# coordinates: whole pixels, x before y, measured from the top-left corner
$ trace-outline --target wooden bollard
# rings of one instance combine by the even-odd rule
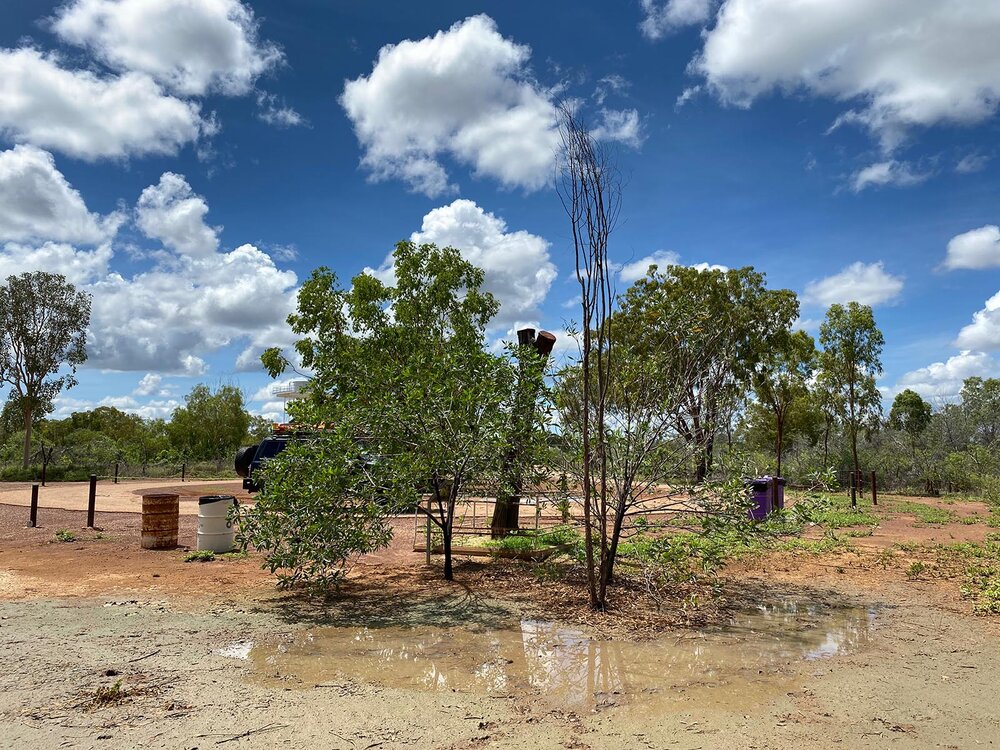
[[[119,463],[115,461],[114,468],[114,477],[113,482],[114,484],[118,484],[119,472]]]
[[[852,509],[857,509],[857,476],[856,472],[852,470],[850,473],[850,485],[851,505]]]
[[[89,491],[88,504],[87,527],[89,528],[94,528],[95,524],[96,494],[97,476],[91,473],[89,480]]]
[[[183,482],[185,481],[186,469],[186,463],[183,463],[181,469],[181,481]]]
[[[430,515],[431,509],[431,500],[428,496],[427,503],[427,511],[425,535],[425,562],[429,567],[431,564],[431,542],[432,538],[431,527],[431,519]]]
[[[31,493],[31,501],[29,515],[29,519],[27,527],[33,528],[37,527],[37,512],[38,506],[39,484],[32,484]]]
[[[877,488],[876,473],[873,469],[871,472],[871,484],[872,502],[873,506],[878,506],[877,493]]]

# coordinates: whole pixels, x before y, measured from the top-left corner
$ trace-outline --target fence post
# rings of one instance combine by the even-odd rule
[[[89,480],[89,491],[88,504],[87,527],[89,528],[94,528],[95,524],[96,489],[97,479],[96,474],[91,474]]]
[[[427,566],[431,566],[431,521],[430,517],[431,507],[431,501],[429,496],[427,502],[427,510],[425,538],[425,561]]]
[[[29,516],[28,527],[33,528],[37,527],[37,514],[38,504],[39,484],[32,484],[31,493],[31,502]]]
[[[116,461],[114,465],[114,478],[113,483],[118,485],[119,471],[119,462]]]
[[[877,488],[876,473],[873,469],[871,472],[871,486],[872,500],[873,506],[878,506],[877,493]]]

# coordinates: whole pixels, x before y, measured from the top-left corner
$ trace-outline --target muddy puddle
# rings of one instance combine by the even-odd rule
[[[248,659],[253,668],[253,680],[266,685],[303,688],[346,681],[396,688],[525,698],[552,708],[585,712],[613,708],[635,714],[681,708],[689,702],[735,710],[756,705],[764,698],[788,690],[795,678],[822,672],[821,661],[856,650],[870,639],[876,624],[874,609],[787,600],[737,614],[728,626],[705,630],[679,631],[653,641],[627,642],[594,639],[581,629],[535,619],[514,620],[506,627],[461,626],[373,627],[357,626],[319,627],[250,644],[238,643],[221,655]]]

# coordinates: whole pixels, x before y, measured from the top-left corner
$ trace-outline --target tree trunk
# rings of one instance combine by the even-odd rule
[[[621,498],[619,498],[619,504],[616,509],[607,561],[607,574],[606,578],[608,582],[614,582],[614,567],[617,556],[617,550],[625,518],[626,506],[626,502]]]
[[[29,467],[30,459],[30,447],[32,427],[32,414],[30,404],[30,399],[25,398],[23,408],[24,431],[23,454],[23,468],[26,469]]]
[[[781,470],[783,447],[783,420],[779,417],[777,421],[776,461],[776,476],[781,477]]]
[[[451,531],[452,529],[450,520],[446,525],[443,535],[444,563],[444,578],[449,581],[453,581],[452,556],[452,536]]]

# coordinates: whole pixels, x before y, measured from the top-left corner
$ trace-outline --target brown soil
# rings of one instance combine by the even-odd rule
[[[965,747],[993,745],[1000,734],[993,677],[1000,668],[997,621],[971,615],[971,604],[960,595],[961,570],[939,561],[930,544],[983,540],[992,529],[982,523],[923,526],[911,515],[893,512],[887,497],[872,535],[850,539],[851,550],[829,553],[781,553],[742,558],[723,571],[722,597],[713,598],[696,588],[675,590],[658,611],[642,586],[618,586],[612,614],[587,611],[580,581],[554,582],[534,575],[532,566],[468,560],[457,565],[456,582],[447,585],[414,549],[413,518],[398,517],[392,547],[359,560],[339,598],[324,602],[278,591],[256,556],[185,564],[185,547],[164,551],[140,550],[138,513],[99,511],[96,530],[85,529],[85,512],[48,507],[39,513],[40,528],[26,529],[27,508],[0,504],[0,747],[93,747],[374,748],[606,748]],[[850,653],[810,664],[792,657],[759,673],[759,698],[748,701],[743,675],[709,674],[679,688],[677,706],[658,716],[636,715],[607,698],[587,712],[554,708],[530,694],[504,695],[420,691],[345,678],[314,686],[256,673],[253,665],[215,654],[220,647],[244,639],[257,641],[347,619],[377,623],[421,602],[443,623],[477,621],[498,610],[574,623],[598,634],[647,637],[665,629],[681,642],[698,634],[692,627],[724,619],[728,608],[789,597],[828,603],[841,600],[877,608],[874,636]],[[946,508],[961,517],[987,514],[982,503],[905,499]],[[183,484],[172,489],[192,499],[202,494],[233,494],[232,485]],[[194,546],[196,519],[189,514],[180,518],[180,542]],[[102,507],[137,498],[145,487],[129,486]],[[910,566],[917,560],[927,562],[924,573],[911,580]],[[57,530],[72,530],[77,541],[57,542]],[[98,699],[97,688],[114,688],[112,699]]]

